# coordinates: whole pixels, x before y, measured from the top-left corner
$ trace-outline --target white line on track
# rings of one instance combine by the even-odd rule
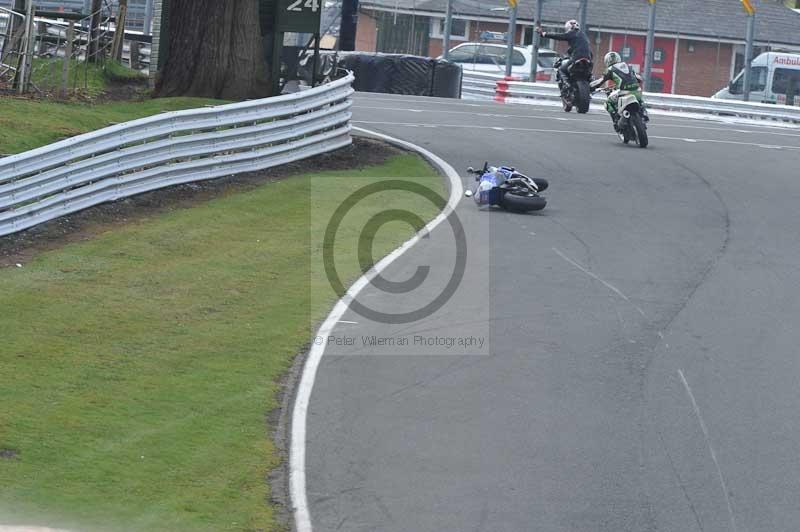
[[[447,114],[478,116],[493,118],[528,119],[534,119],[596,123],[609,125],[611,121],[606,117],[602,119],[595,119],[586,117],[576,118],[530,114],[483,113],[472,111],[434,110],[407,108],[368,106],[357,104],[354,109],[395,111],[400,112]],[[721,131],[729,133],[752,134],[764,134],[800,138],[800,133],[791,133],[779,131],[768,130],[764,127],[752,126],[759,129],[746,130],[740,129],[732,129],[723,127],[703,126],[687,124],[664,123],[659,115],[656,122],[656,127],[679,128],[715,131]]]
[[[319,366],[326,347],[322,345],[312,345],[305,363],[297,390],[292,414],[290,452],[290,494],[294,510],[295,524],[297,532],[312,532],[313,529],[308,502],[306,484],[306,455],[307,417],[310,400]],[[441,158],[420,146],[392,137],[354,126],[355,130],[418,153],[443,172],[450,182],[450,195],[444,211],[413,237],[382,260],[352,285],[343,298],[339,300],[317,332],[316,336],[325,338],[329,336],[347,310],[351,301],[377,276],[391,264],[421,240],[422,236],[430,233],[453,212],[463,196],[463,187],[460,175],[454,168]]]
[[[637,310],[640,315],[646,318],[646,315],[642,309],[630,300],[623,292],[613,285],[587,269],[572,259],[567,256],[557,248],[553,247],[552,250],[564,260],[591,278],[599,282]]]
[[[535,108],[537,112],[541,112],[564,115],[564,111],[558,103],[552,101],[553,105],[500,103],[489,100],[468,100],[482,103],[467,103],[463,100],[458,100],[438,98],[388,98],[383,95],[375,93],[363,93],[358,93],[357,101],[382,102],[391,103],[395,105],[399,102],[420,105],[435,105],[438,109],[424,109],[431,111],[438,112],[440,107],[447,106],[451,107],[490,108],[504,109],[508,112],[518,111]],[[658,123],[664,125],[665,121],[679,122],[684,123],[689,121],[712,123],[723,125],[735,125],[740,127],[749,127],[756,128],[760,131],[764,129],[785,130],[796,130],[797,126],[776,124],[768,121],[738,122],[731,121],[712,115],[687,114],[673,113],[666,111],[654,110],[653,114],[658,116]],[[601,107],[593,107],[588,116],[604,116],[605,114]]]
[[[719,479],[725,498],[730,519],[731,529],[735,532],[737,531],[736,521],[725,480],[718,462],[715,451],[712,445],[707,427],[702,416],[697,403],[687,380],[682,370],[678,369],[677,371],[693,406],[694,412],[698,420],[711,456],[716,467]]]
[[[358,93],[357,98],[361,100],[376,101],[382,101],[394,103],[398,102],[409,103],[415,103],[419,105],[421,103],[429,104],[439,106],[458,106],[475,108],[476,107],[484,107],[492,102],[488,101],[481,103],[467,103],[461,100],[447,99],[437,99],[435,98],[427,99],[422,103],[419,98],[415,99],[403,98],[394,98],[367,96],[371,93]]]
[[[446,124],[442,123],[436,124],[430,124],[408,123],[385,121],[364,121],[354,120],[351,122],[355,124],[378,125],[398,126],[411,127],[417,127],[426,126],[428,127],[461,128],[494,130],[496,126],[488,126],[456,124]],[[570,130],[557,130],[542,128],[528,128],[510,127],[504,126],[505,131],[522,131],[533,132],[556,133],[591,135],[612,135],[616,137],[614,133]]]
[[[681,137],[656,136],[650,135],[649,139],[667,140],[685,142],[722,144],[746,146],[769,149],[780,149],[800,151],[800,146],[772,145],[766,145],[757,143],[712,139],[688,139]],[[382,121],[361,121],[353,120],[353,124],[398,126],[404,127],[455,128],[468,128],[473,129],[496,130],[495,126],[485,126],[457,124],[431,124],[405,123]],[[561,130],[541,128],[531,128],[509,127],[505,126],[504,131],[538,132],[545,133],[602,136],[610,136],[617,137],[616,133],[572,130]]]
[[[712,139],[688,139],[682,138],[650,135],[649,138],[653,139],[679,141],[698,143],[724,144],[731,145],[745,146],[776,150],[781,149],[798,151],[800,150],[800,146],[774,145],[766,145],[758,143],[735,141]]]

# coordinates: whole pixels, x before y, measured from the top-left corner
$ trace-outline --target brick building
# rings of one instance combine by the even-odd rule
[[[654,66],[654,90],[669,93],[709,96],[724,86],[743,66],[746,23],[745,14],[739,3],[731,0],[658,0]],[[446,0],[361,0],[357,44],[358,50],[406,53],[435,56],[442,54],[442,31]],[[649,4],[643,0],[588,0],[589,36],[595,46],[595,56],[599,58],[610,50],[619,51],[627,61],[643,70]],[[757,4],[756,55],[764,51],[800,51],[800,12],[792,9],[794,0],[761,0]],[[456,0],[451,46],[467,41],[477,41],[484,31],[506,32],[508,25],[507,1],[503,0]],[[560,27],[566,19],[578,18],[579,0],[545,0],[543,7],[543,24],[546,29]],[[516,40],[520,44],[531,44],[535,1],[520,2]],[[561,43],[546,42],[542,44],[563,51]]]

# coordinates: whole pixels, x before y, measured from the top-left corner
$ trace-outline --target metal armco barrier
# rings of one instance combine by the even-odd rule
[[[462,99],[479,100],[494,100],[498,81],[504,79],[502,76],[477,72],[463,71],[461,95]]]
[[[654,109],[689,113],[710,114],[722,116],[733,116],[742,118],[775,120],[800,124],[800,107],[716,99],[700,97],[675,95],[656,93],[645,93],[644,97],[649,108]],[[505,103],[530,103],[534,100],[560,101],[559,88],[554,84],[521,82],[497,79],[494,100]],[[604,93],[594,93],[592,102],[603,103],[607,99]]]
[[[110,127],[0,160],[0,236],[11,234],[95,205],[170,186],[269,168],[332,151],[351,144],[351,100],[353,75],[328,84],[298,93],[222,106],[166,113]]]

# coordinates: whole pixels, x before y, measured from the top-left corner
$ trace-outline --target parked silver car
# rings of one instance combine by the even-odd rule
[[[502,75],[506,72],[507,45],[502,44],[471,42],[466,42],[458,45],[450,50],[450,61],[460,64],[465,72],[471,71]],[[530,80],[532,60],[532,46],[515,46],[512,55],[512,75],[523,80]],[[560,57],[555,50],[540,48],[539,53],[536,81],[555,81],[555,71],[553,67],[554,62]]]

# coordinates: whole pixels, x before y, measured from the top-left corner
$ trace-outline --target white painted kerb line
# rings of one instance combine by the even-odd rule
[[[736,532],[737,528],[735,518],[726,483],[716,456],[716,454],[711,442],[708,430],[688,382],[682,370],[678,369],[677,371],[693,406],[694,412],[698,420],[712,459],[716,467],[719,479],[724,495],[731,523],[731,530]]]
[[[294,510],[296,528],[298,532],[312,532],[313,528],[308,503],[306,484],[306,446],[307,414],[316,376],[325,349],[324,345],[312,345],[303,369],[295,400],[292,417],[290,452],[290,494]],[[450,195],[445,210],[412,238],[382,260],[356,282],[337,303],[317,332],[317,337],[325,338],[329,336],[347,310],[350,302],[377,276],[386,268],[444,221],[455,209],[463,195],[463,187],[460,176],[454,168],[441,158],[426,149],[408,142],[355,126],[353,129],[418,153],[443,172],[450,182]]]

